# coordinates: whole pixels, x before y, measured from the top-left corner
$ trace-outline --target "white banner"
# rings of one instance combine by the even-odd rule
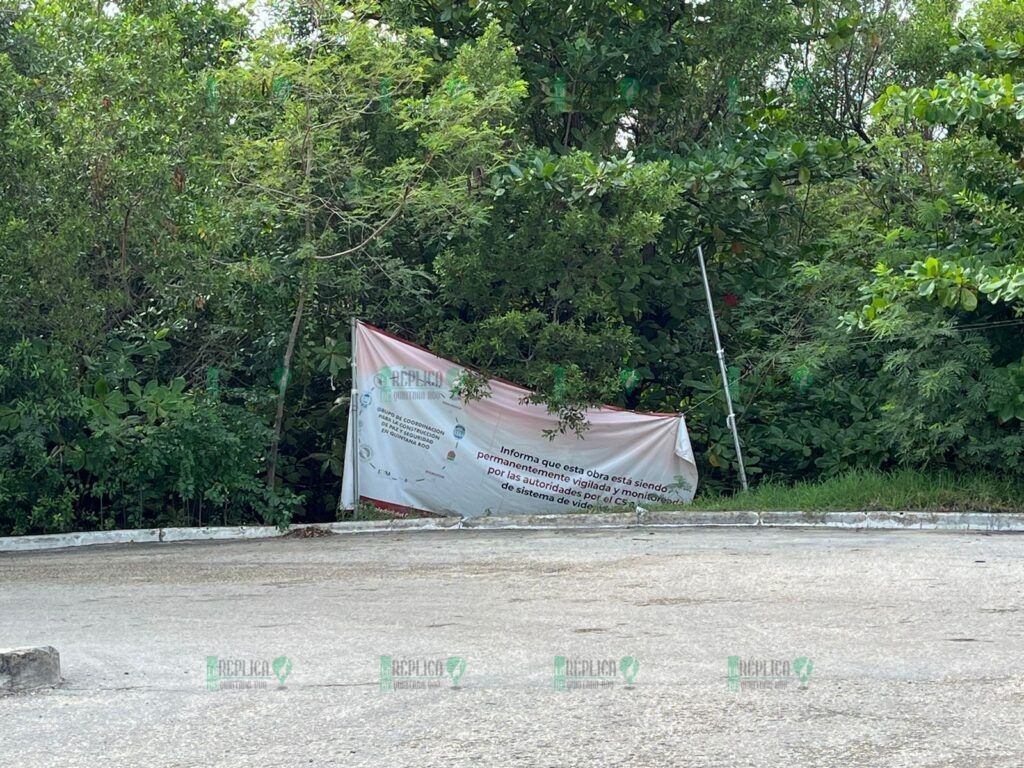
[[[490,397],[464,402],[452,393],[452,387],[466,369],[374,327],[358,323],[356,334],[358,405],[358,441],[353,440],[352,418],[348,428],[342,506],[353,508],[353,447],[358,451],[359,498],[393,510],[417,510],[465,516],[572,512],[593,507],[632,510],[636,505],[687,502],[693,498],[697,483],[697,471],[683,416],[672,414],[644,414],[611,407],[588,409],[585,415],[591,426],[579,437],[572,432],[549,439],[542,433],[557,427],[557,418],[543,406],[523,402],[531,392],[501,380],[489,379]]]

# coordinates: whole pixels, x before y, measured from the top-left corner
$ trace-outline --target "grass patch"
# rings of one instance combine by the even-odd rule
[[[1024,512],[1024,482],[990,475],[955,475],[949,472],[912,470],[888,472],[853,470],[837,477],[817,482],[800,482],[792,485],[770,482],[761,483],[744,494],[698,496],[691,505],[656,505],[650,508],[663,510],[752,511],[903,511],[972,512]]]

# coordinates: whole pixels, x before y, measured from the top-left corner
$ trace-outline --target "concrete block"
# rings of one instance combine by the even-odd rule
[[[853,512],[828,512],[824,513],[824,524],[828,527],[851,528],[862,528],[866,526],[867,518],[867,513],[863,512],[855,511]]]
[[[932,512],[900,511],[873,511],[867,513],[867,527],[893,529],[908,528],[933,529],[954,526],[944,524],[949,517],[959,517],[955,515],[940,514]]]
[[[0,649],[0,692],[8,693],[54,686],[60,683],[60,663],[59,654],[56,649],[50,646],[41,647],[10,649]]]

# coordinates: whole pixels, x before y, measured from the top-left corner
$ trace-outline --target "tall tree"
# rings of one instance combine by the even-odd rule
[[[423,51],[425,41],[389,30],[371,14],[336,13],[316,5],[298,5],[284,9],[293,26],[272,28],[248,45],[247,66],[227,70],[218,84],[218,108],[232,126],[226,167],[237,188],[237,219],[262,230],[261,237],[244,236],[247,247],[235,257],[267,263],[275,281],[290,291],[291,317],[276,378],[278,393],[267,473],[267,485],[274,487],[288,390],[302,324],[311,311],[323,329],[359,312],[375,290],[386,292],[395,301],[422,279],[415,265],[388,249],[392,229],[403,222],[428,239],[442,226],[449,234],[477,222],[490,202],[479,188],[513,147],[509,127],[523,92],[511,49],[492,26],[473,44],[462,47],[450,64],[437,68]]]

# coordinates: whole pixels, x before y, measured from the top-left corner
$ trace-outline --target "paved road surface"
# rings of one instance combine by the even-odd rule
[[[33,768],[312,766],[604,766],[1010,768],[1024,767],[1024,536],[944,533],[713,529],[584,532],[468,531],[342,536],[305,540],[118,546],[0,556],[0,646],[54,644],[61,653],[66,686],[37,694],[0,697],[0,767]],[[208,656],[217,656],[217,672],[251,674],[268,687],[228,691],[231,680],[207,680]],[[381,656],[391,656],[396,691],[381,691]],[[565,656],[565,691],[555,690],[555,656]],[[417,660],[427,680],[403,682]],[[745,662],[729,678],[729,656]],[[573,676],[612,672],[608,681]]]

